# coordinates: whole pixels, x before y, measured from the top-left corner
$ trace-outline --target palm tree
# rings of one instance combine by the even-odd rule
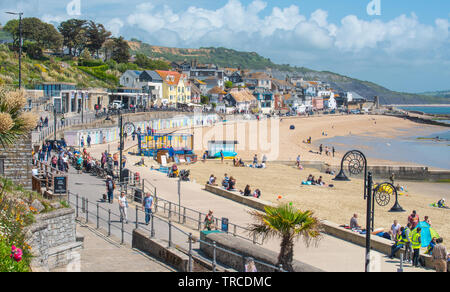
[[[26,103],[26,99],[23,90],[18,90],[12,91],[8,90],[3,87],[0,87],[0,144],[3,148],[14,143],[18,137],[29,133],[36,125],[36,116],[30,113],[22,111]]]
[[[318,243],[321,237],[322,226],[318,219],[313,216],[313,212],[308,210],[304,212],[297,209],[290,204],[282,204],[276,207],[265,207],[265,213],[254,211],[249,212],[256,222],[249,226],[251,236],[256,235],[262,236],[263,242],[270,238],[281,238],[281,247],[278,259],[277,265],[282,265],[283,269],[290,271],[294,271],[292,266],[294,242],[301,237],[304,239],[306,245],[309,246],[311,242]]]

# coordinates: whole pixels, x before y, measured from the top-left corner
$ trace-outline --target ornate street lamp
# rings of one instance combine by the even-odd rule
[[[344,155],[341,161],[341,168],[339,174],[332,180],[343,181],[347,181],[351,180],[346,176],[345,170],[347,169],[350,175],[358,175],[364,172],[364,199],[367,200],[366,219],[366,252],[365,271],[369,273],[371,243],[370,239],[371,233],[374,228],[374,210],[375,202],[380,206],[386,206],[390,201],[391,195],[395,195],[395,205],[390,210],[390,212],[402,212],[404,211],[398,203],[398,195],[395,187],[390,182],[385,182],[378,185],[373,190],[373,182],[372,173],[367,171],[367,160],[364,154],[358,150],[351,150]]]

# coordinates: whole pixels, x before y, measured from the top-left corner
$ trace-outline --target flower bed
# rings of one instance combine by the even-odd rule
[[[30,270],[31,257],[31,247],[27,243],[24,228],[30,225],[34,222],[34,215],[36,214],[49,212],[56,209],[52,207],[51,202],[42,198],[36,193],[22,189],[22,187],[14,185],[11,181],[0,177],[0,272],[24,272]],[[35,208],[37,202],[40,210]]]

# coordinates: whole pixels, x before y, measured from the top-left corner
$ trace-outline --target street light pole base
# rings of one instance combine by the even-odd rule
[[[341,169],[337,176],[332,180],[341,181],[350,181],[350,180],[345,174],[342,168]]]
[[[405,211],[398,203],[397,201],[394,206],[388,211],[391,212],[405,212]]]

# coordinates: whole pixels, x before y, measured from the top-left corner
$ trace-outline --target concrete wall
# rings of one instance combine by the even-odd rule
[[[245,197],[237,193],[227,191],[222,188],[206,185],[205,189],[210,192],[240,203],[263,212],[265,206],[275,206],[276,204],[251,197]],[[366,242],[365,235],[361,235],[350,230],[342,228],[338,224],[325,220],[321,222],[324,228],[324,232],[328,234],[349,242],[362,246],[365,246]],[[390,255],[393,241],[389,240],[373,235],[371,238],[371,248],[384,254]],[[427,267],[434,268],[431,257],[427,255],[421,255],[425,262]],[[213,235],[209,236],[213,238]],[[257,245],[251,245],[255,247]],[[399,256],[398,252],[397,256]]]
[[[157,258],[181,272],[188,272],[188,263],[189,259],[188,256],[174,248],[170,247],[167,247],[167,243],[157,239],[148,237],[148,233],[143,230],[135,229],[134,228],[132,238],[132,247],[149,254]]]
[[[67,265],[77,259],[77,251],[82,248],[82,242],[76,242],[76,227],[74,210],[70,208],[65,208],[44,214],[40,214],[36,216],[36,223],[26,228],[26,233],[27,243],[31,246],[33,258],[31,263],[33,270],[38,269],[44,271],[48,271],[54,268]]]
[[[216,246],[230,251],[237,254],[233,254],[216,248],[216,261],[240,272],[244,271],[245,260],[247,257],[251,257],[257,261],[260,261],[271,265],[276,266],[278,258],[278,253],[272,251],[264,248],[263,247],[222,232],[218,233],[217,232],[211,233],[202,231],[200,235],[200,239],[205,242],[211,243],[215,242]],[[297,272],[324,272],[322,270],[294,259],[293,264],[294,270]],[[200,242],[200,250],[206,254],[209,258],[213,258],[213,246],[202,242]],[[258,272],[275,272],[276,269],[254,262]]]

